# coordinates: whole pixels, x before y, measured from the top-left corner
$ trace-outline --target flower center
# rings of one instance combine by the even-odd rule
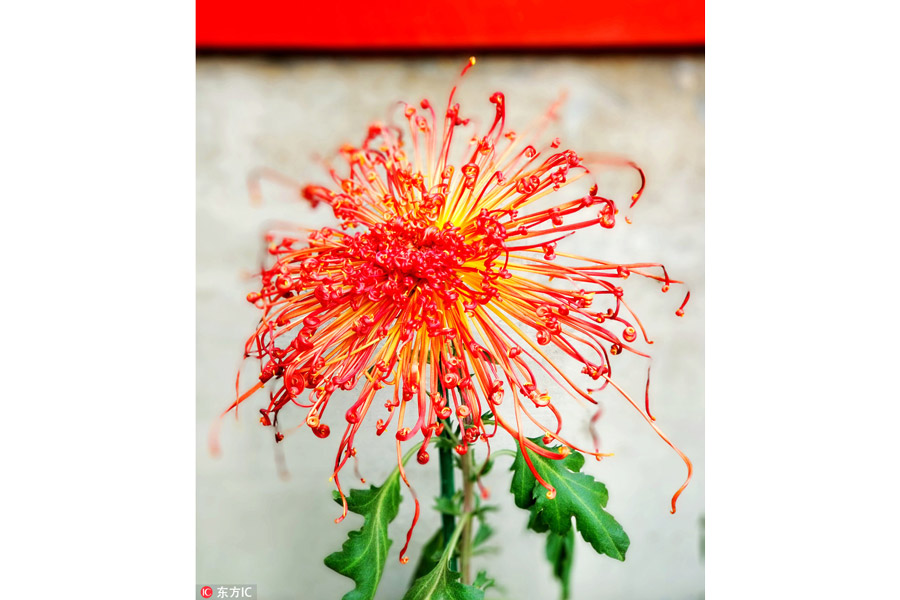
[[[356,257],[378,266],[387,275],[396,274],[402,277],[407,276],[417,279],[419,283],[434,288],[440,288],[446,282],[458,277],[456,272],[471,256],[471,247],[467,244],[457,228],[448,227],[442,231],[433,226],[427,226],[420,221],[415,222],[396,219],[390,222],[376,225],[361,237],[360,249],[365,253]]]
[[[461,292],[473,297],[478,293],[467,286],[463,274],[467,272],[489,278],[496,277],[489,266],[501,252],[501,243],[506,231],[494,217],[488,217],[495,227],[469,226],[465,230],[448,223],[441,229],[423,219],[413,220],[396,219],[372,225],[368,231],[356,235],[349,241],[345,266],[345,281],[354,285],[355,294],[366,294],[373,302],[387,297],[398,307],[404,306],[413,291],[417,290],[428,296],[438,295],[449,301],[455,301]]]

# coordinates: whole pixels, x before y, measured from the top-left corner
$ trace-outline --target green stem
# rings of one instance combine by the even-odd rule
[[[451,501],[455,494],[455,478],[452,450],[449,446],[442,445],[439,449],[440,479],[440,488],[441,496]],[[456,528],[454,515],[446,513],[442,513],[442,524],[444,548],[449,546]],[[444,421],[444,428],[441,435],[449,440],[453,439],[449,430],[450,425],[448,421]],[[450,561],[450,566],[452,570],[457,570],[456,556],[452,555]]]
[[[467,519],[462,531],[460,545],[461,580],[464,585],[471,584],[472,526],[471,518]],[[463,491],[463,510],[465,515],[471,515],[473,510],[473,484],[471,472],[471,466],[472,460],[471,455],[467,453],[461,457],[462,467]]]
[[[460,516],[461,521],[452,533],[448,545],[444,550],[444,553],[450,552],[452,556],[460,536],[462,532],[471,521],[472,514],[467,513]]]

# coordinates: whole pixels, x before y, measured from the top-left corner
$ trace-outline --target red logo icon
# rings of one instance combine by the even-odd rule
[[[201,588],[201,596],[204,598],[211,598],[213,594],[213,590],[210,586],[205,586]]]

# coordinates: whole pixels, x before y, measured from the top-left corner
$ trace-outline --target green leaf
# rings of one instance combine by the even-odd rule
[[[574,534],[574,529],[570,529],[566,535],[561,536],[552,532],[548,533],[546,548],[546,556],[552,567],[554,577],[560,581],[562,588],[562,600],[567,600],[570,596],[570,583],[575,541]]]
[[[607,555],[618,560],[624,560],[630,541],[620,524],[607,512],[603,510],[609,500],[605,485],[579,470],[584,466],[584,456],[574,451],[562,459],[550,459],[528,450],[528,455],[539,475],[556,489],[556,496],[552,499],[547,498],[547,491],[532,474],[519,447],[512,469],[514,473],[511,488],[516,505],[531,510],[529,526],[537,531],[547,529],[560,536],[566,536],[571,529],[573,516],[580,534],[598,553]],[[544,448],[555,451],[560,447],[547,448],[538,436],[531,440]]]
[[[418,564],[412,578],[412,582],[430,572],[438,563],[442,554],[443,540],[443,529],[438,529],[432,537],[427,541],[422,550]]]
[[[487,590],[488,588],[496,586],[494,579],[488,577],[486,571],[483,570],[478,572],[472,586],[482,590]]]
[[[381,487],[371,486],[369,490],[352,490],[347,497],[348,510],[364,516],[365,521],[361,529],[350,532],[340,551],[328,555],[324,561],[327,567],[355,581],[355,588],[343,596],[342,600],[370,600],[374,597],[380,580],[383,574],[389,548],[392,543],[387,534],[388,524],[396,518],[401,500],[399,486],[399,472],[395,470]]]
[[[494,465],[494,459],[487,459],[478,472],[478,477],[483,477],[490,472]]]
[[[540,513],[536,511],[532,511],[529,517],[528,528],[538,533],[546,533],[549,529],[548,525],[544,522],[540,515]]]
[[[522,458],[521,448],[517,452],[516,457],[511,468],[514,472],[511,484],[511,491],[513,495],[515,504],[520,508],[527,509],[533,506],[534,502],[533,497],[533,492],[536,481]]]
[[[436,497],[435,510],[443,514],[459,515],[462,514],[462,492],[457,492],[452,499],[442,496]]]
[[[403,600],[484,600],[484,590],[471,586],[462,584],[458,580],[461,574],[450,570],[448,564],[441,562],[434,570],[424,577],[418,579],[411,589],[403,596]]]
[[[482,521],[472,540],[472,547],[475,548],[479,546],[485,542],[493,533],[492,529],[486,522]]]
[[[434,447],[441,449],[445,448],[453,450],[457,444],[452,440],[454,439],[444,435],[443,435],[432,438]],[[444,427],[448,427],[446,423]]]
[[[402,600],[484,600],[484,591],[475,587],[463,584],[458,581],[460,573],[453,571],[449,568],[449,562],[467,517],[463,517],[458,524],[451,541],[444,550],[439,560],[432,570],[425,575],[417,579],[413,585],[404,596]]]

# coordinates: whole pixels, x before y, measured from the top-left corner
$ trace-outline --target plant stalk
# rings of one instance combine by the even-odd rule
[[[439,451],[440,479],[440,492],[442,497],[452,502],[455,493],[455,477],[452,450],[450,446],[440,446]],[[455,528],[455,518],[453,514],[442,513],[443,547],[446,549],[451,542]],[[446,420],[444,423],[444,429],[441,435],[449,440],[453,439],[449,430],[450,424]],[[450,569],[457,570],[457,561],[455,555],[452,555],[450,561]]]
[[[472,584],[471,571],[472,543],[472,518],[467,518],[463,528],[460,543],[461,580],[464,585]],[[471,515],[473,510],[473,484],[471,472],[472,470],[472,457],[468,452],[461,457],[462,467],[463,491],[463,510],[465,515]]]

